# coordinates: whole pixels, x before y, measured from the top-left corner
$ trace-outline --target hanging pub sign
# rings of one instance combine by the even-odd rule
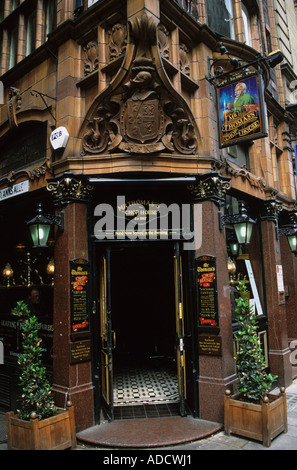
[[[217,101],[220,148],[226,147],[247,141],[261,138],[267,136],[263,88],[263,81],[260,73],[250,72],[238,72],[229,76],[225,79],[216,87]]]
[[[200,256],[196,261],[196,280],[198,304],[199,326],[218,327],[218,306],[217,291],[216,268],[216,262],[214,257],[210,256]]]
[[[79,259],[70,261],[70,282],[71,316],[71,334],[80,333],[89,331],[89,317],[88,313],[89,295],[89,264],[87,260]]]

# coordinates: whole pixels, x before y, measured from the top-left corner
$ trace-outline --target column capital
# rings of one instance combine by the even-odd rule
[[[226,192],[231,188],[231,178],[223,176],[216,172],[210,172],[196,177],[196,183],[187,186],[188,189],[192,196],[195,201],[201,201],[210,200],[216,203],[220,207],[224,204]]]
[[[88,181],[84,176],[78,175],[77,176],[70,173],[65,173],[62,177],[54,178],[48,180],[47,190],[51,192],[53,197],[54,203],[55,205],[64,204],[68,204],[74,202],[82,202],[87,203],[89,199],[94,188]]]
[[[261,220],[265,220],[272,221],[276,223],[278,222],[279,215],[283,209],[283,203],[278,201],[274,198],[272,198],[268,200],[265,200],[262,208],[261,209]]]

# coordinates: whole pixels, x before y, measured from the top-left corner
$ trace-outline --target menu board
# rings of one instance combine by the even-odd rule
[[[87,260],[77,259],[70,261],[70,281],[71,315],[71,333],[77,333],[89,331],[89,317],[88,313],[89,297],[89,264]]]
[[[201,256],[196,261],[196,280],[198,304],[199,326],[218,327],[218,308],[217,291],[216,268],[216,261],[214,257],[210,256]]]

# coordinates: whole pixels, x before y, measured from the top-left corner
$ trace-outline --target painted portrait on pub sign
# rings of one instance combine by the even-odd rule
[[[260,138],[266,136],[266,131],[265,120],[263,114],[263,103],[262,84],[261,77],[257,75],[243,77],[238,80],[227,83],[217,88],[220,144],[221,148],[239,143],[247,140]]]

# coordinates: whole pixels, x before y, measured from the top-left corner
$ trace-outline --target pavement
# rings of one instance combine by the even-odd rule
[[[234,435],[229,436],[225,435],[222,429],[206,437],[196,440],[192,440],[175,445],[164,445],[157,447],[149,448],[149,446],[141,445],[141,437],[139,437],[140,444],[137,449],[130,447],[125,448],[114,445],[111,446],[90,444],[79,440],[75,450],[82,450],[86,451],[94,450],[101,451],[101,454],[96,454],[103,464],[125,464],[132,467],[139,463],[149,463],[158,464],[162,463],[173,464],[173,455],[181,455],[184,460],[179,462],[180,466],[186,466],[193,463],[193,458],[198,455],[193,451],[202,450],[240,450],[251,451],[262,450],[266,451],[273,450],[297,450],[297,379],[295,379],[291,385],[286,389],[287,403],[288,427],[287,433],[283,433],[273,439],[270,447],[265,447],[259,442],[251,440]],[[5,412],[0,412],[0,450],[7,450],[6,425],[6,419]],[[150,462],[141,457],[147,455],[147,459],[151,459]],[[137,457],[138,461],[132,459],[134,454]],[[276,388],[273,392],[280,392]],[[157,457],[162,460],[156,462]],[[152,417],[151,421],[157,419]],[[121,454],[127,457],[122,457],[121,461]]]

